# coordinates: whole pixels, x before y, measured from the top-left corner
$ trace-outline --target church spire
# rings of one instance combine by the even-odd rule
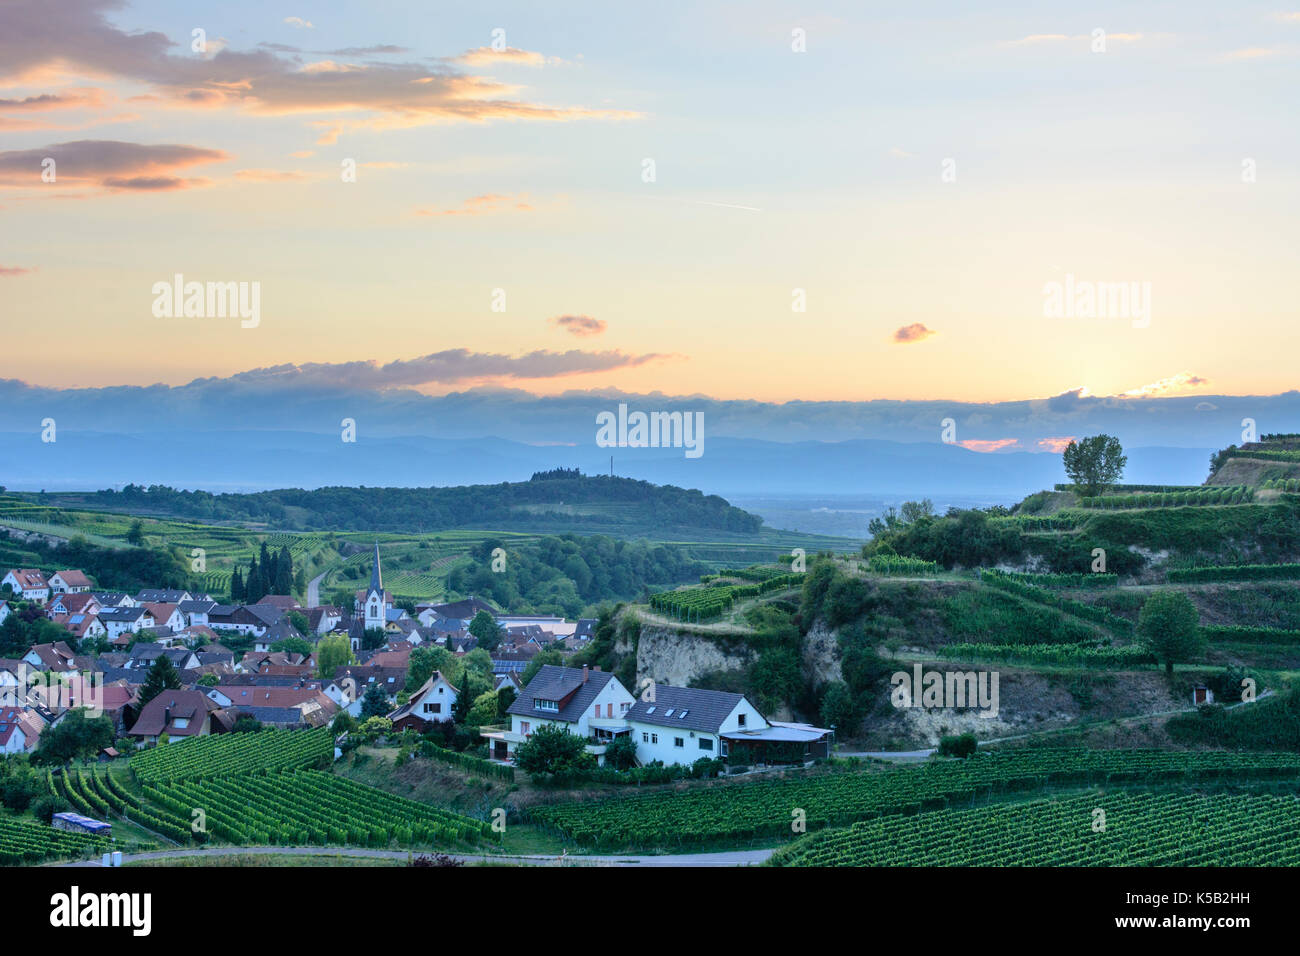
[[[383,590],[380,562],[379,547],[377,540],[374,547],[374,555],[372,572],[370,584],[370,591],[382,594]]]

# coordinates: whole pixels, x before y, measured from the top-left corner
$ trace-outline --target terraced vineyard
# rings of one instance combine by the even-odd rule
[[[1295,839],[1296,820],[1300,818],[1300,799],[1295,796],[1121,792],[993,806],[972,810],[940,810],[913,817],[891,817],[857,823],[849,827],[812,834],[778,851],[769,862],[775,866],[1300,866],[1300,842]],[[1098,809],[1104,811],[1104,829],[1094,829]]]
[[[1051,784],[1084,785],[1230,779],[1300,779],[1300,753],[1255,753],[1097,750],[1068,749],[980,753],[966,760],[939,761],[884,772],[844,771],[745,783],[727,782],[680,792],[666,791],[605,801],[564,804],[533,809],[531,818],[582,844],[613,848],[632,846],[664,846],[790,835],[793,810],[803,810],[809,830],[877,817],[937,809],[995,794],[1033,791]]]
[[[188,779],[206,779],[237,774],[294,769],[313,765],[329,758],[333,752],[333,741],[330,729],[323,727],[311,730],[276,730],[200,737],[146,750],[132,757],[130,766],[137,779],[143,783]]]
[[[245,845],[350,845],[372,847],[398,846],[415,848],[490,841],[500,838],[487,823],[406,799],[328,773],[310,770],[200,781],[194,780],[144,786],[144,797],[174,815],[189,818],[195,809],[201,810],[209,834],[231,843]]]
[[[1101,645],[1069,644],[1038,644],[1034,645],[955,643],[937,649],[936,653],[942,657],[958,660],[989,661],[1024,664],[1056,664],[1068,666],[1115,668],[1131,668],[1154,664],[1155,657],[1143,647],[1129,646],[1118,648]]]
[[[95,855],[111,848],[111,841],[106,837],[79,834],[56,829],[51,826],[35,821],[17,819],[7,814],[0,814],[0,866],[35,864],[47,859],[65,859]]]
[[[802,581],[802,575],[797,573],[775,575],[758,583],[742,585],[728,585],[714,584],[658,593],[651,596],[650,605],[652,609],[681,621],[690,622],[702,622],[718,618],[726,611],[731,609],[737,600],[754,597],[785,588],[798,586]]]
[[[52,792],[67,799],[77,811],[107,821],[111,815],[119,815],[151,831],[177,843],[186,843],[193,836],[190,818],[169,813],[147,805],[127,790],[108,772],[101,773],[73,768],[56,777],[47,777]]]

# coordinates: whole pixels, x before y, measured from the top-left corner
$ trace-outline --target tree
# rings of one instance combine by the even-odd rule
[[[1072,440],[1064,450],[1063,461],[1066,474],[1084,496],[1095,496],[1119,480],[1127,463],[1121,444],[1116,438],[1104,434],[1085,438],[1080,442]]]
[[[107,717],[88,718],[86,708],[79,708],[72,711],[57,724],[47,728],[40,736],[37,749],[33,756],[33,762],[49,764],[64,764],[76,758],[86,758],[94,756],[101,750],[113,744],[113,722]]]
[[[127,542],[132,545],[138,547],[144,544],[143,522],[137,519],[132,522],[127,533],[126,538]]]
[[[477,646],[489,652],[496,649],[500,642],[501,636],[501,630],[493,616],[486,611],[480,610],[471,622],[467,631],[477,639]]]
[[[300,610],[290,610],[287,616],[290,624],[300,635],[306,637],[311,631],[310,624],[308,618]]]
[[[390,710],[387,696],[380,684],[373,683],[368,685],[367,689],[362,699],[361,714],[363,721],[367,718],[385,716]]]
[[[941,737],[938,749],[939,756],[948,756],[960,758],[966,758],[971,756],[976,752],[978,740],[973,733],[967,732],[959,735]]]
[[[387,642],[387,636],[385,632],[382,628],[369,628],[364,631],[361,642],[362,649],[371,650],[384,646]]]
[[[262,723],[249,714],[240,714],[237,718],[231,732],[239,733],[256,732],[262,731]]]
[[[492,723],[497,717],[498,708],[496,692],[489,690],[475,697],[473,704],[468,712],[464,722],[467,726],[478,727]],[[469,694],[462,694],[462,697],[467,698]]]
[[[275,560],[274,593],[287,595],[292,592],[293,584],[293,571],[292,558],[288,546],[284,544]]]
[[[838,681],[830,684],[821,700],[820,715],[823,726],[835,728],[838,734],[852,734],[857,728],[853,694],[846,683]]]
[[[1205,651],[1205,641],[1199,627],[1199,617],[1195,606],[1185,593],[1177,591],[1157,591],[1148,598],[1141,610],[1137,627],[1137,635],[1157,659],[1164,662],[1167,676],[1172,676],[1174,663],[1188,661],[1203,655]]]
[[[538,728],[529,739],[517,747],[515,753],[517,766],[538,780],[546,778],[577,779],[596,767],[595,758],[585,750],[585,740],[549,723]]]
[[[292,654],[300,654],[305,658],[310,656],[312,652],[312,644],[300,637],[289,637],[275,642],[269,647],[272,652],[282,652]]]
[[[216,673],[206,673],[201,675],[197,682],[198,686],[210,687],[220,685],[220,679]]]
[[[181,689],[181,681],[173,663],[166,654],[160,654],[155,660],[151,666],[139,694],[139,702],[141,708],[159,694],[166,690]]]
[[[515,689],[512,685],[507,684],[500,689],[497,693],[498,716],[503,717],[507,715],[508,708],[512,705],[517,697],[517,693]]]
[[[606,766],[612,766],[615,770],[622,771],[627,770],[635,766],[637,762],[637,750],[635,741],[632,734],[626,734],[616,737],[606,748],[605,757]]]
[[[352,664],[355,659],[351,649],[351,645],[347,636],[340,634],[322,638],[316,649],[317,675],[324,679],[331,679],[338,668]]]
[[[230,588],[230,594],[232,603],[236,604],[243,603],[245,596],[245,588],[243,578],[240,569],[236,566],[232,574],[232,578]]]

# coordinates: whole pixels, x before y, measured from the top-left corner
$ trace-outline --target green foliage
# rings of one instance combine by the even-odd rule
[[[1081,493],[1090,496],[1099,494],[1103,489],[1119,480],[1127,463],[1118,439],[1107,435],[1085,437],[1082,441],[1071,441],[1063,451],[1063,463],[1067,477],[1079,488]]]
[[[1169,583],[1192,583],[1238,581],[1300,580],[1300,562],[1286,564],[1265,564],[1206,566],[1172,569],[1168,573]]]
[[[46,728],[41,734],[37,748],[32,757],[33,763],[48,764],[63,764],[78,758],[84,759],[93,757],[101,750],[113,744],[113,722],[107,717],[88,718],[86,708],[78,708],[71,711],[55,725]]]
[[[143,685],[139,693],[139,706],[143,706],[164,691],[180,689],[181,683],[179,675],[173,663],[166,654],[159,654],[150,667]]]
[[[1205,746],[1264,751],[1275,750],[1300,751],[1300,692],[1293,690],[1287,693],[1228,708],[1219,703],[1198,709],[1196,713],[1176,715],[1167,722],[1166,730],[1173,741],[1182,746]],[[1218,700],[1231,701],[1232,697],[1222,694]]]
[[[388,713],[390,709],[388,697],[382,686],[378,682],[368,684],[361,702],[360,715],[364,722],[367,718],[382,717]]]
[[[939,569],[936,562],[922,559],[895,555],[881,554],[875,554],[868,559],[868,570],[873,573],[885,575],[906,576],[928,575],[936,573]]]
[[[317,645],[315,650],[318,676],[323,679],[332,679],[338,668],[348,665],[356,661],[347,635],[340,634],[323,637]],[[419,686],[419,684],[411,685],[408,678],[408,686]]]
[[[586,741],[582,738],[554,725],[544,724],[536,729],[528,740],[517,746],[515,753],[515,763],[518,768],[530,774],[535,780],[558,781],[570,781],[580,779],[596,767],[596,758],[585,751]]]
[[[942,736],[937,749],[939,756],[961,758],[968,758],[975,754],[977,747],[977,740],[974,734],[969,732],[958,735]]]
[[[606,748],[605,757],[605,765],[619,771],[625,771],[635,766],[637,761],[637,746],[632,734],[626,734],[615,738]]]
[[[1199,618],[1195,605],[1184,593],[1173,591],[1157,591],[1148,598],[1141,611],[1137,628],[1137,636],[1154,656],[1165,664],[1167,674],[1172,675],[1174,663],[1192,661],[1205,653],[1205,642],[1199,628]]]
[[[1254,487],[1243,486],[1215,486],[1199,487],[1194,490],[1162,493],[1110,494],[1098,497],[1082,497],[1079,506],[1090,509],[1127,509],[1201,507],[1236,505],[1252,502],[1255,494]]]
[[[471,622],[467,631],[477,639],[477,646],[489,651],[495,650],[501,641],[501,629],[496,622],[494,617],[486,611],[479,610]]]

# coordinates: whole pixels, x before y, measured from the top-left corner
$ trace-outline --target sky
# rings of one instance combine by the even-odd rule
[[[482,385],[554,395],[584,388],[781,402],[889,399],[1000,402],[1064,395],[1267,395],[1295,388],[1297,254],[1300,250],[1300,7],[1273,3],[993,4],[775,3],[209,3],[0,0],[0,377],[55,388],[154,384],[248,375],[451,392]],[[232,316],[158,316],[154,285],[184,281],[258,283],[260,310],[255,328]],[[1132,283],[1131,315],[1047,315],[1051,286]]]

